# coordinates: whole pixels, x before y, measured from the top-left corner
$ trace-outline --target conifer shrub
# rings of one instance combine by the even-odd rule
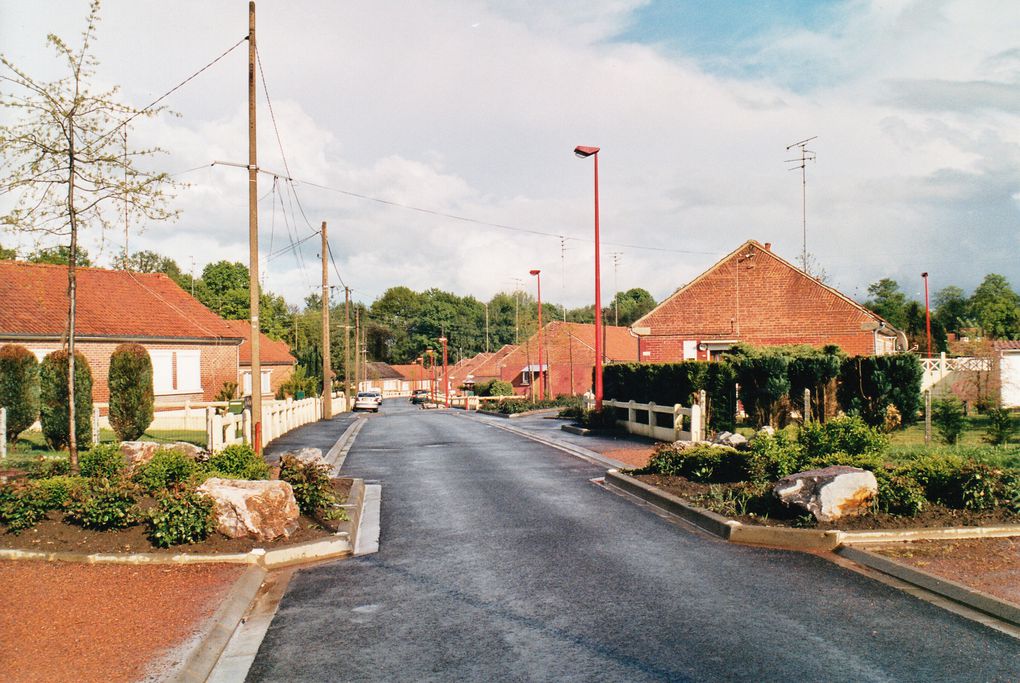
[[[932,421],[941,439],[947,444],[956,444],[964,427],[965,417],[962,403],[954,397],[948,397],[933,402],[932,409]]]
[[[138,439],[146,430],[152,422],[154,414],[153,368],[150,356],[144,347],[138,344],[120,344],[111,355],[108,377],[110,394],[109,413],[110,425],[120,441],[132,441]]]
[[[8,441],[13,442],[20,433],[32,425],[39,416],[40,402],[39,365],[34,354],[21,345],[7,344],[0,347],[0,407],[6,408],[6,436]]]
[[[69,446],[69,404],[67,379],[68,373],[68,355],[66,351],[58,350],[49,354],[43,359],[40,369],[40,419],[44,436],[50,448],[59,449]],[[92,374],[88,361],[82,353],[75,352],[75,402],[76,418],[75,422],[76,438],[79,448],[88,448],[91,443],[92,409]]]
[[[989,422],[984,439],[987,443],[994,445],[1002,445],[1008,442],[1015,432],[1016,428],[1010,409],[1001,408],[992,408],[987,411]]]

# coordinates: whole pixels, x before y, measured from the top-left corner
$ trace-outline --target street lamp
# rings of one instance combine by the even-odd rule
[[[574,152],[580,159],[594,156],[594,189],[595,269],[595,384],[594,388],[595,398],[595,410],[601,410],[603,398],[602,336],[601,311],[600,276],[599,212],[598,154],[600,147],[576,146]]]
[[[928,272],[924,272],[921,274],[924,281],[925,291],[926,321],[927,347],[927,357],[932,359],[931,342],[931,325],[929,299],[928,276]]]
[[[443,349],[443,392],[445,400],[445,405],[448,409],[450,406],[448,371],[447,338],[444,336],[437,339],[441,342]]]
[[[423,367],[423,363],[424,359],[420,356],[415,360],[415,364],[418,366],[418,370],[416,373],[416,377],[417,381],[414,389],[418,390],[422,388],[422,375],[424,374]]]
[[[430,392],[430,403],[435,403],[435,353],[433,349],[427,347],[426,354],[429,358],[430,366],[429,390]]]
[[[543,339],[541,287],[540,269],[534,269],[529,271],[530,275],[536,276],[537,280],[538,310],[538,363],[539,367],[538,390],[539,401],[545,398],[545,385],[543,381],[543,364],[542,343]]]

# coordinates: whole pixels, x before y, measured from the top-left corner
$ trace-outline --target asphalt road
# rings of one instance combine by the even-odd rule
[[[383,484],[381,551],[377,554],[303,570],[295,576],[247,678],[254,681],[428,681],[581,680],[640,681],[1020,681],[1020,642],[811,555],[728,544],[675,524],[589,482],[605,472],[581,460],[468,417],[416,409],[391,399],[361,432],[344,466],[344,472]]]

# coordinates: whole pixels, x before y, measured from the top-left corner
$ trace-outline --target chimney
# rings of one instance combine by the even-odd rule
[[[765,250],[770,252],[771,250],[771,243],[769,242],[765,242],[764,245]]]

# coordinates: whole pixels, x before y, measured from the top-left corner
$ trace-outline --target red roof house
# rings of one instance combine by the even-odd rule
[[[92,371],[94,401],[107,401],[109,396],[107,381],[110,355],[118,344],[137,341],[148,349],[153,362],[156,402],[179,402],[187,399],[212,400],[226,382],[237,382],[241,334],[163,274],[148,274],[90,268],[77,268],[76,348],[87,357]],[[67,333],[68,303],[66,266],[0,261],[0,344],[15,343],[27,347],[40,358],[64,346]]]
[[[709,360],[738,343],[765,345],[807,344],[818,347],[834,344],[850,355],[879,355],[906,350],[906,336],[882,318],[833,288],[814,278],[772,252],[770,246],[750,239],[691,282],[685,285],[632,325],[632,329],[640,338],[640,361],[655,362],[674,362],[684,360]]]
[[[282,385],[292,377],[297,361],[286,342],[272,339],[263,333],[260,333],[259,351],[262,379],[262,395],[273,397]],[[251,327],[248,320],[225,320],[228,324],[242,340],[239,350],[238,384],[243,395],[251,394],[251,352],[250,337]]]

